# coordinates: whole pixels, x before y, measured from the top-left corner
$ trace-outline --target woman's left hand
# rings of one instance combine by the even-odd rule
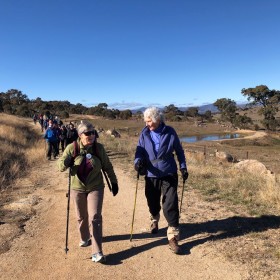
[[[118,192],[119,188],[117,183],[112,183],[112,190],[113,196],[116,196]]]

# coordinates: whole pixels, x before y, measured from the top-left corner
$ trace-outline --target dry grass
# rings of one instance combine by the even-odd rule
[[[227,202],[228,207],[232,208],[237,207],[244,207],[246,212],[247,212],[251,215],[258,215],[273,214],[278,215],[280,212],[280,176],[275,174],[270,176],[258,174],[253,174],[245,172],[241,172],[233,167],[233,163],[222,163],[213,158],[203,161],[195,155],[191,154],[188,157],[190,175],[189,180],[190,184],[195,188],[199,189],[207,201],[216,201],[221,200]]]
[[[15,183],[15,180],[29,176],[29,170],[35,165],[39,164],[44,157],[44,147],[42,144],[43,141],[37,130],[34,130],[32,126],[28,122],[29,120],[4,114],[1,114],[0,131],[1,138],[0,139],[0,170],[1,183],[0,187],[1,191],[6,190],[13,187]]]

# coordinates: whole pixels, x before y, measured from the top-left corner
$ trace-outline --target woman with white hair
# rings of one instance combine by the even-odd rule
[[[150,213],[151,225],[150,229],[152,234],[158,233],[158,224],[160,217],[161,204],[160,200],[162,196],[162,205],[163,213],[168,223],[167,235],[169,243],[169,248],[176,254],[180,254],[181,250],[178,244],[179,238],[179,217],[178,196],[177,192],[178,182],[177,165],[174,156],[175,151],[179,163],[179,167],[183,178],[185,181],[188,177],[186,161],[183,149],[177,134],[173,128],[165,124],[163,115],[157,107],[149,107],[144,112],[144,120],[146,124],[145,128],[141,132],[136,150],[134,163],[136,171],[141,175],[145,175],[145,194]]]
[[[84,247],[89,246],[92,242],[92,261],[97,262],[105,262],[105,257],[102,250],[102,209],[104,193],[104,186],[102,171],[109,176],[112,187],[112,192],[114,196],[118,194],[118,182],[113,167],[105,150],[102,144],[96,142],[97,133],[92,124],[88,122],[82,122],[77,129],[79,137],[76,141],[68,145],[65,149],[62,156],[58,162],[58,167],[60,171],[65,171],[68,167],[71,168],[71,188],[70,195],[74,202],[80,238],[79,246]]]

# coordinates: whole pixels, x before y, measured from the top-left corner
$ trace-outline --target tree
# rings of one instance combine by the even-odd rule
[[[224,121],[228,121],[232,123],[233,124],[236,117],[236,113],[237,109],[236,102],[230,99],[224,98],[220,98],[222,99],[218,99],[214,104],[219,110],[221,113],[221,119]]]
[[[234,125],[241,128],[242,129],[250,128],[249,127],[249,125],[254,123],[253,122],[252,119],[245,114],[243,115],[238,115],[240,114],[236,115],[236,117],[234,121]]]
[[[99,108],[106,109],[108,108],[108,105],[105,103],[99,103],[98,106]]]
[[[179,116],[183,115],[182,111],[178,109],[179,108],[173,105],[175,104],[171,104],[167,106],[164,109],[164,113],[166,120],[174,121],[174,120],[179,118],[176,117]],[[180,120],[182,119],[180,118],[178,119]]]
[[[188,117],[196,117],[200,114],[198,114],[199,110],[198,109],[200,108],[196,107],[190,107],[185,111],[184,115]]]
[[[121,111],[119,115],[120,119],[127,119],[131,118],[132,114],[131,110],[127,109],[128,110]]]
[[[64,118],[69,118],[69,113],[67,111],[63,111],[60,113],[60,117],[66,119]]]
[[[247,96],[247,101],[252,101],[251,104],[254,105],[259,105],[262,107],[259,111],[260,114],[264,116],[264,120],[262,122],[266,128],[266,129],[271,130],[275,130],[278,125],[279,127],[279,124],[276,119],[275,117],[279,109],[278,107],[280,102],[280,91],[276,90],[271,90],[265,85],[260,85],[253,88],[246,88],[248,89],[242,88],[241,92],[243,96]]]
[[[212,114],[211,110],[207,110],[204,114],[204,118],[208,120],[212,120],[213,117]]]

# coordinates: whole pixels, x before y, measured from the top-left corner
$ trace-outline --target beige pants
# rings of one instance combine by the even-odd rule
[[[83,192],[79,191],[71,190],[71,196],[73,200],[75,208],[80,238],[82,241],[86,241],[92,238],[92,253],[94,254],[102,251],[102,209],[104,193],[104,189],[90,192]]]
[[[167,236],[168,240],[171,240],[174,236],[178,242],[179,240],[179,227],[173,227],[169,226],[167,230]],[[160,214],[156,215],[157,216],[150,215],[150,219],[152,223],[155,222],[159,222],[160,218]]]

